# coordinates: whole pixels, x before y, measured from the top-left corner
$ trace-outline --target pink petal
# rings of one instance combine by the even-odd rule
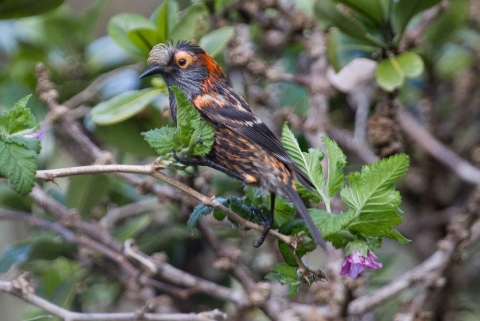
[[[26,134],[25,137],[30,138],[36,139],[37,140],[41,140],[45,135],[45,130],[43,129],[39,129],[38,131],[34,133]]]

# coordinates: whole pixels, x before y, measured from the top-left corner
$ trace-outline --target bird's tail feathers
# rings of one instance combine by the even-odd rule
[[[325,249],[325,242],[317,227],[315,225],[310,215],[309,214],[307,209],[301,198],[295,189],[293,185],[286,185],[283,189],[283,191],[286,195],[294,204],[297,210],[305,221],[308,228],[316,244],[321,247]]]

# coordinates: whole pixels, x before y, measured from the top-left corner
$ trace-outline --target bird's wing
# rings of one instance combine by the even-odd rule
[[[297,179],[306,187],[310,189],[313,185],[308,177],[296,164],[290,157],[280,141],[270,129],[254,114],[252,110],[240,96],[232,91],[230,91],[228,96],[215,93],[202,95],[195,97],[192,101],[193,105],[207,118],[212,122],[226,127],[254,143],[260,145],[292,169],[296,174]]]

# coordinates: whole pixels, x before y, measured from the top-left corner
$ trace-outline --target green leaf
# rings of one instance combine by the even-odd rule
[[[365,17],[370,19],[378,24],[379,24],[383,21],[384,13],[382,4],[382,0],[335,0],[349,7],[358,13]]]
[[[228,43],[234,34],[234,27],[230,26],[225,26],[227,27],[220,28],[210,32],[202,37],[200,41],[200,46],[209,54],[214,57],[221,52]]]
[[[343,171],[345,166],[347,162],[345,154],[342,151],[338,146],[336,142],[325,136],[322,139],[327,151],[328,165],[328,177],[326,189],[327,195],[328,197],[332,197],[343,187],[344,183],[344,175]]]
[[[306,226],[305,221],[297,219],[292,219],[279,227],[279,233],[286,235],[297,235],[303,233],[310,233]],[[286,263],[291,266],[297,267],[298,265],[294,256],[292,250],[290,246],[284,242],[279,240],[278,243],[279,250],[283,257]],[[295,251],[298,256],[301,257],[307,253],[316,249],[316,245],[313,241],[309,242],[305,242],[306,237],[302,237],[302,241],[296,249]]]
[[[287,202],[284,198],[277,196],[275,200],[274,215],[274,220],[277,226],[280,226],[290,221],[294,218],[296,211],[295,207],[294,207],[293,203]],[[270,200],[271,196],[269,195],[267,198],[267,204],[270,204]]]
[[[208,10],[203,3],[199,3],[190,6],[184,11],[182,19],[175,24],[170,31],[169,38],[174,42],[181,40],[190,40],[195,39],[202,35],[209,27],[209,17]]]
[[[0,3],[0,19],[13,19],[30,16],[37,15],[50,11],[58,7],[63,4],[64,0],[44,0],[40,1],[34,0],[2,0]]]
[[[333,28],[329,33],[328,38],[327,53],[329,61],[337,72],[354,59],[362,57],[372,59],[381,54],[378,47],[365,40],[359,39],[346,35],[336,28]]]
[[[142,57],[146,58],[151,50],[156,44],[160,43],[162,39],[160,35],[153,25],[149,27],[131,29],[127,33],[127,37],[136,47],[140,49],[143,53]]]
[[[179,139],[184,147],[190,147],[194,146],[193,151],[194,155],[202,156],[208,154],[214,141],[214,130],[211,125],[200,119],[200,115],[180,88],[171,85],[170,89],[175,96],[177,104],[177,134]],[[199,142],[203,142],[200,145]]]
[[[288,127],[288,124],[285,122],[282,128],[282,142],[290,156],[304,173],[308,175],[312,182],[316,187],[315,191],[310,191],[305,188],[299,188],[299,192],[302,196],[307,197],[312,201],[320,199],[326,201],[326,199],[321,190],[325,184],[325,179],[322,170],[321,161],[323,158],[323,152],[319,149],[310,149],[308,153],[302,152],[295,137],[292,132]]]
[[[211,125],[205,121],[201,120],[199,125],[194,131],[190,139],[189,148],[193,147],[193,155],[202,156],[207,155],[210,151],[213,144],[215,140],[215,134],[213,129]]]
[[[199,219],[203,216],[205,216],[212,212],[213,208],[209,206],[206,206],[202,204],[198,204],[194,209],[192,213],[191,213],[187,222],[187,226],[190,233],[193,233],[193,229],[194,229]]]
[[[0,174],[8,178],[13,185],[17,193],[24,195],[28,194],[31,190],[33,188],[37,166],[37,159],[38,151],[40,148],[40,142],[33,139],[23,138],[18,137],[13,139],[9,138],[5,141],[0,141]],[[22,139],[32,141],[28,143],[37,145],[36,150],[28,149],[17,143]]]
[[[396,34],[396,43],[399,42],[407,25],[412,18],[417,14],[441,2],[441,0],[399,0],[395,2],[393,9],[393,14],[392,23],[393,29]]]
[[[2,134],[7,137],[17,133],[28,133],[34,131],[37,127],[38,123],[36,119],[30,111],[26,106],[27,103],[31,95],[28,95],[16,103],[15,103],[13,108],[12,108],[0,115],[0,135]]]
[[[409,160],[407,155],[403,154],[397,154],[370,165],[363,166],[361,173],[354,173],[348,176],[349,187],[344,187],[341,191],[341,198],[349,207],[354,212],[354,216],[358,217],[362,214],[370,213],[379,214],[379,215],[390,212],[397,212],[401,199],[399,194],[395,189],[395,182],[404,176],[408,167]]]
[[[350,242],[345,246],[345,256],[347,256],[351,254],[356,251],[366,258],[368,256],[368,252],[369,248],[366,242],[359,240],[355,240]]]
[[[392,230],[393,226],[397,226],[405,219],[394,212],[386,212],[381,214],[373,213],[368,213],[362,214],[355,219],[350,223],[348,227],[352,232],[356,232],[361,233],[367,236],[378,237],[389,237],[394,239],[402,243],[406,243],[410,241],[401,235],[401,234],[394,230]]]
[[[259,206],[263,204],[265,202],[262,191],[259,188],[255,188],[247,185],[244,189],[245,195],[248,200],[254,205],[258,207]]]
[[[351,221],[355,218],[355,214],[353,211],[349,211],[339,214],[332,214],[320,209],[309,209],[310,216],[318,229],[319,229],[326,240],[330,240],[332,236],[333,236],[348,226]]]
[[[155,26],[158,33],[159,41],[160,43],[164,43],[168,40],[168,36],[169,14],[169,8],[172,1],[166,0],[152,13],[149,19]]]
[[[354,17],[343,13],[337,7],[331,0],[323,0],[316,3],[314,9],[317,20],[322,28],[326,29],[330,27],[336,27],[346,34],[356,38],[365,40],[375,45],[379,45],[381,41],[370,34],[364,24]]]
[[[148,88],[146,89],[130,91],[121,94],[99,104],[93,108],[90,112],[92,119],[92,121],[98,125],[109,125],[121,122],[137,114],[148,106],[157,96],[164,91],[160,89]]]
[[[418,54],[411,52],[406,52],[396,56],[392,56],[386,59],[382,60],[378,66],[376,74],[376,81],[380,87],[387,91],[392,91],[401,86],[406,78],[411,78],[419,76],[424,71],[424,62]]]
[[[110,181],[109,176],[100,174],[98,175],[85,175],[72,177],[68,186],[66,204],[70,208],[76,208],[82,217],[90,219],[92,210],[108,192]]]
[[[282,142],[287,151],[289,155],[295,162],[298,165],[300,169],[306,173],[308,173],[306,155],[301,150],[299,145],[293,133],[289,128],[287,122],[285,122],[282,127],[282,135],[281,133]]]
[[[121,242],[123,242],[130,238],[134,238],[142,232],[148,227],[150,226],[151,222],[151,218],[150,214],[145,214],[133,219],[126,223],[122,225],[119,229],[115,231],[114,236],[117,239]]]
[[[287,294],[290,297],[296,295],[300,286],[302,282],[298,277],[296,268],[289,265],[285,263],[280,263],[273,267],[271,272],[265,276],[266,279],[275,280],[281,284],[285,284],[289,285],[289,290]]]
[[[121,47],[129,53],[139,58],[144,59],[148,57],[151,47],[147,48],[155,38],[152,36],[151,32],[156,30],[155,26],[153,23],[142,16],[136,14],[124,13],[115,16],[108,21],[107,31],[111,38]],[[147,37],[144,42],[141,38],[145,36]],[[156,33],[159,40],[160,38],[160,34]],[[153,43],[154,46],[157,43]]]
[[[175,143],[176,129],[172,127],[161,127],[163,128],[155,129],[151,130],[142,134],[148,143],[158,154],[162,156],[175,151],[176,144]]]

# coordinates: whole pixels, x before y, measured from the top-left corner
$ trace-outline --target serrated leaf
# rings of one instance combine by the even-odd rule
[[[0,174],[8,178],[13,185],[18,194],[24,195],[28,194],[31,190],[33,188],[37,166],[37,157],[38,153],[34,150],[28,149],[21,145],[17,144],[18,140],[14,141],[8,138],[5,142],[0,140]],[[37,140],[35,144],[41,145]],[[30,139],[29,140],[34,141],[34,139]]]
[[[305,155],[301,150],[299,145],[293,133],[289,128],[287,122],[285,122],[282,127],[282,135],[281,133],[282,142],[287,151],[289,155],[295,162],[299,167],[300,169],[306,173],[308,173],[307,164],[306,166],[307,161],[306,160]]]
[[[98,125],[110,125],[118,123],[130,118],[137,114],[147,107],[157,96],[164,91],[160,89],[148,88],[146,89],[129,91],[116,96],[95,106],[90,112],[92,121]]]
[[[213,128],[210,124],[205,121],[201,120],[198,127],[194,131],[190,139],[189,150],[191,145],[193,148],[193,155],[202,156],[207,155],[210,151],[215,139],[215,134]]]
[[[300,233],[310,233],[306,226],[305,221],[297,219],[292,219],[279,227],[279,233],[286,235],[296,235]],[[290,246],[284,242],[279,240],[278,243],[279,250],[286,263],[291,266],[297,267],[298,265],[294,256],[292,250]],[[313,242],[301,242],[295,251],[299,257],[303,256],[307,253],[312,251],[316,248],[316,244],[312,241]]]
[[[285,263],[281,263],[272,268],[272,272],[266,275],[265,278],[268,279],[275,280],[281,284],[285,284],[289,285],[289,290],[287,294],[290,297],[296,295],[300,286],[302,282],[298,277],[296,271],[297,269],[288,265]]]
[[[290,221],[294,218],[296,211],[296,210],[293,204],[286,201],[284,198],[277,196],[275,200],[274,215],[274,219],[276,226],[280,226]],[[268,198],[267,196],[267,204],[270,204],[270,199],[271,197],[270,194]]]
[[[169,38],[174,42],[181,40],[190,40],[195,39],[202,35],[209,27],[209,18],[208,10],[203,3],[198,3],[190,6],[184,11],[182,19],[175,24],[172,28],[169,34]]]
[[[200,41],[200,46],[209,54],[214,57],[222,51],[228,43],[234,34],[234,27],[230,26],[226,26],[212,31],[202,37]]]
[[[339,232],[349,225],[349,224],[354,218],[355,213],[352,211],[348,211],[337,215],[329,213],[325,211],[318,209],[308,209],[309,213],[313,221],[322,234],[327,240],[333,235]]]
[[[244,190],[246,198],[254,205],[259,206],[263,204],[264,203],[264,199],[262,191],[260,189],[249,186],[245,186]]]
[[[27,103],[31,95],[28,95],[16,103],[15,102],[14,107],[5,112],[0,115],[0,136],[2,132],[5,137],[18,133],[35,130],[38,124],[37,120],[26,106]]]
[[[191,213],[187,222],[187,226],[189,231],[189,233],[193,233],[193,229],[194,229],[199,219],[203,216],[205,216],[212,212],[213,208],[202,204],[198,204],[194,209],[192,213]]]
[[[296,139],[292,132],[288,127],[288,123],[286,121],[282,128],[282,142],[290,156],[304,173],[307,174],[310,179],[317,189],[310,191],[302,188],[298,189],[302,196],[308,197],[310,201],[314,201],[318,199],[324,199],[323,195],[321,191],[325,183],[325,180],[322,172],[321,161],[323,158],[323,152],[319,149],[310,149],[308,153],[302,152]]]
[[[176,134],[176,129],[172,127],[162,127],[162,128],[150,130],[150,131],[142,133],[145,139],[148,143],[159,155],[163,156],[176,150],[175,138]]]
[[[328,178],[326,186],[326,193],[328,197],[332,197],[343,187],[344,183],[344,175],[343,171],[345,166],[347,162],[345,155],[335,142],[329,138],[324,136],[322,139],[327,151],[328,165]]]
[[[341,198],[349,207],[354,213],[355,218],[364,213],[375,213],[380,214],[390,212],[396,212],[400,201],[400,195],[395,190],[394,182],[404,176],[408,167],[408,156],[404,154],[397,154],[370,165],[363,166],[361,173],[356,173],[352,174],[347,177],[350,187],[344,187],[341,191]]]

